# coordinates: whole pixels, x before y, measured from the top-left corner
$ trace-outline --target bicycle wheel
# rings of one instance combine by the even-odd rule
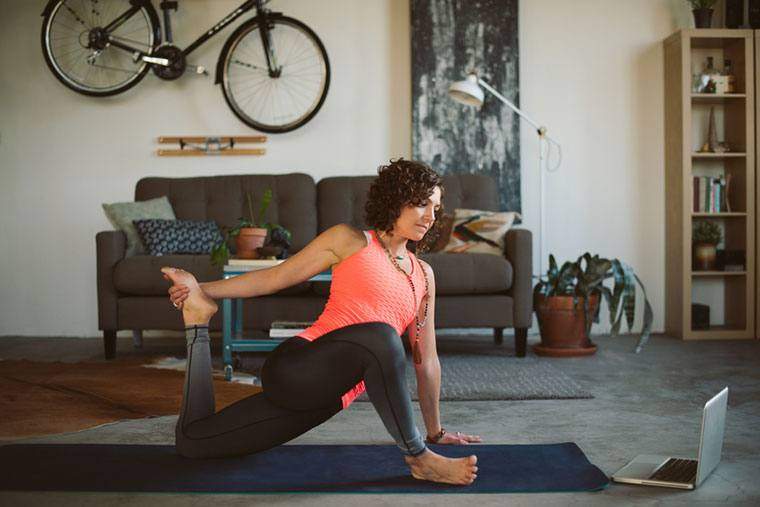
[[[327,95],[330,79],[330,68],[327,53],[321,41],[309,27],[297,20],[283,16],[270,19],[270,30],[275,67],[280,69],[280,74],[274,77],[270,76],[258,24],[255,19],[241,26],[227,41],[220,57],[222,85],[223,94],[227,103],[237,117],[254,129],[270,133],[282,133],[294,130],[310,121],[321,107]]]
[[[64,85],[79,93],[92,96],[104,96],[118,94],[137,84],[149,70],[149,64],[141,60],[134,61],[130,52],[113,46],[107,41],[108,36],[150,54],[160,39],[160,33],[155,12],[149,4],[145,5],[109,33],[102,29],[131,7],[130,0],[99,0],[95,2],[80,1],[76,2],[61,0],[48,9],[44,17],[41,35],[42,50],[47,64],[52,72]]]

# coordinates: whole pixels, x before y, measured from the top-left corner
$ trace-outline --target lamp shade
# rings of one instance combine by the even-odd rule
[[[461,81],[451,84],[448,92],[450,97],[455,100],[466,105],[478,107],[481,107],[484,99],[484,92],[478,84],[478,77],[474,74],[469,74],[466,80]]]

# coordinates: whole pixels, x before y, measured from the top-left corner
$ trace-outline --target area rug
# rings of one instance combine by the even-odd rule
[[[178,414],[180,407],[185,372],[143,367],[159,358],[121,358],[106,362],[88,362],[70,363],[21,360],[0,360],[0,440],[11,440],[20,438],[77,431],[124,419],[136,419]],[[214,379],[216,409],[220,410],[233,402],[260,391],[255,385],[226,382],[219,373]]]

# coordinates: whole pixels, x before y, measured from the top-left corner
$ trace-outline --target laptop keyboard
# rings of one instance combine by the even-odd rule
[[[687,459],[670,458],[665,464],[649,477],[649,479],[672,482],[686,483],[690,483],[694,482],[696,476],[698,461]]]

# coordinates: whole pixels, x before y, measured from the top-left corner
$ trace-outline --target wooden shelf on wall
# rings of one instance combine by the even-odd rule
[[[666,278],[665,289],[666,308],[665,327],[666,334],[689,340],[755,338],[756,304],[755,241],[756,235],[755,204],[756,200],[755,153],[755,39],[753,30],[725,29],[689,29],[676,32],[664,41],[665,107]],[[698,271],[692,269],[692,228],[695,223],[711,219],[723,229],[723,249],[744,251],[746,259],[743,271]],[[736,93],[718,95],[692,92],[692,68],[701,69],[706,56],[713,56],[721,67],[724,58],[730,59],[736,79]],[[694,176],[724,176],[730,174],[731,180],[728,196],[731,212],[694,212],[693,189]],[[697,151],[705,141],[706,133],[704,122],[712,107],[720,120],[718,138],[728,143],[733,151],[721,153],[702,153]],[[692,303],[707,304],[710,308],[710,329],[692,328]]]

